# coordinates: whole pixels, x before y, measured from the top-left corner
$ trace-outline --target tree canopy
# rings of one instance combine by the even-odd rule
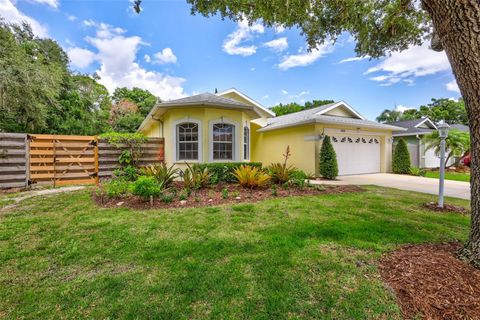
[[[463,124],[468,125],[468,118],[463,99],[455,100],[443,98],[439,99],[432,98],[432,102],[426,105],[422,105],[417,109],[408,109],[402,112],[395,109],[390,110],[386,108],[376,119],[377,121],[383,123],[407,120],[419,119],[426,116],[435,122],[439,122],[442,120],[450,124]]]
[[[68,56],[56,42],[50,39],[42,39],[35,37],[29,24],[20,25],[8,24],[0,19],[0,113],[0,131],[38,133],[92,135],[110,131],[131,132],[135,131],[158,99],[149,91],[136,88],[117,88],[111,96],[105,87],[98,82],[98,77],[73,73],[68,67]],[[127,102],[132,106],[128,112],[119,112]]]
[[[275,106],[271,107],[271,110],[278,116],[284,115],[309,109],[335,102],[332,100],[315,100],[311,101],[308,101],[303,104],[305,105],[301,105],[295,102],[284,104],[281,103]]]

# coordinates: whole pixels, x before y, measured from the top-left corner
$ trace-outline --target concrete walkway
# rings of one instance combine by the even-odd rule
[[[355,185],[374,185],[424,193],[433,194],[438,194],[438,179],[419,177],[406,175],[388,174],[381,173],[377,174],[353,175],[340,177],[335,181],[311,181],[315,184],[331,184],[344,185],[348,184]],[[458,181],[445,180],[445,196],[447,196],[470,200],[470,183]]]

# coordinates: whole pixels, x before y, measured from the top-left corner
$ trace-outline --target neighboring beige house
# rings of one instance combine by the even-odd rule
[[[274,113],[249,97],[234,88],[217,94],[206,93],[160,103],[154,107],[137,130],[151,137],[163,137],[165,141],[165,162],[180,165],[185,163],[241,161],[257,161],[267,165],[274,162],[282,162],[286,147],[290,146],[291,154],[290,163],[306,172],[318,174],[318,160],[323,137],[329,134],[336,152],[340,175],[386,172],[390,171],[392,148],[392,131],[400,131],[405,129],[367,120],[346,102],[342,101],[287,115],[275,117]]]

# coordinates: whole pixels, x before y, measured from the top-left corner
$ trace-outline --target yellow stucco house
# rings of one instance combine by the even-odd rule
[[[232,162],[250,161],[261,162],[265,165],[282,161],[285,149],[289,144],[292,155],[290,159],[291,164],[307,172],[318,174],[318,159],[323,136],[330,135],[337,157],[340,175],[385,172],[390,171],[392,148],[392,131],[403,130],[398,127],[382,124],[367,120],[350,106],[342,101],[283,116],[275,117],[274,113],[236,89],[230,89],[216,94],[206,93],[160,103],[154,106],[137,131],[147,136],[164,138],[164,151],[166,163],[181,166],[185,163],[218,162]]]

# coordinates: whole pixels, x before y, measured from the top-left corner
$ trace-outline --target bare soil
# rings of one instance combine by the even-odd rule
[[[207,188],[203,188],[192,193],[186,200],[182,201],[178,198],[179,190],[171,203],[165,203],[161,198],[153,198],[153,207],[149,201],[136,196],[130,196],[118,198],[108,198],[104,196],[100,196],[94,192],[93,197],[97,204],[102,207],[127,207],[137,209],[170,208],[203,207],[234,203],[255,202],[267,199],[284,197],[329,194],[351,192],[363,192],[363,189],[354,185],[344,185],[340,186],[328,185],[317,185],[303,188],[291,187],[285,188],[278,186],[276,195],[274,195],[271,188],[259,189],[247,189],[235,184],[218,184]],[[181,190],[180,185],[174,185],[172,189]],[[223,189],[227,189],[227,198],[224,197]]]
[[[384,281],[394,292],[403,314],[406,319],[480,319],[480,271],[472,266],[457,258],[457,252],[463,245],[458,242],[434,244],[407,245],[383,257],[379,267],[381,275]]]
[[[448,213],[452,213],[469,214],[470,212],[469,210],[461,206],[452,205],[446,204],[444,204],[443,208],[438,207],[438,203],[434,202],[431,202],[424,204],[424,207],[430,210],[439,212]]]

